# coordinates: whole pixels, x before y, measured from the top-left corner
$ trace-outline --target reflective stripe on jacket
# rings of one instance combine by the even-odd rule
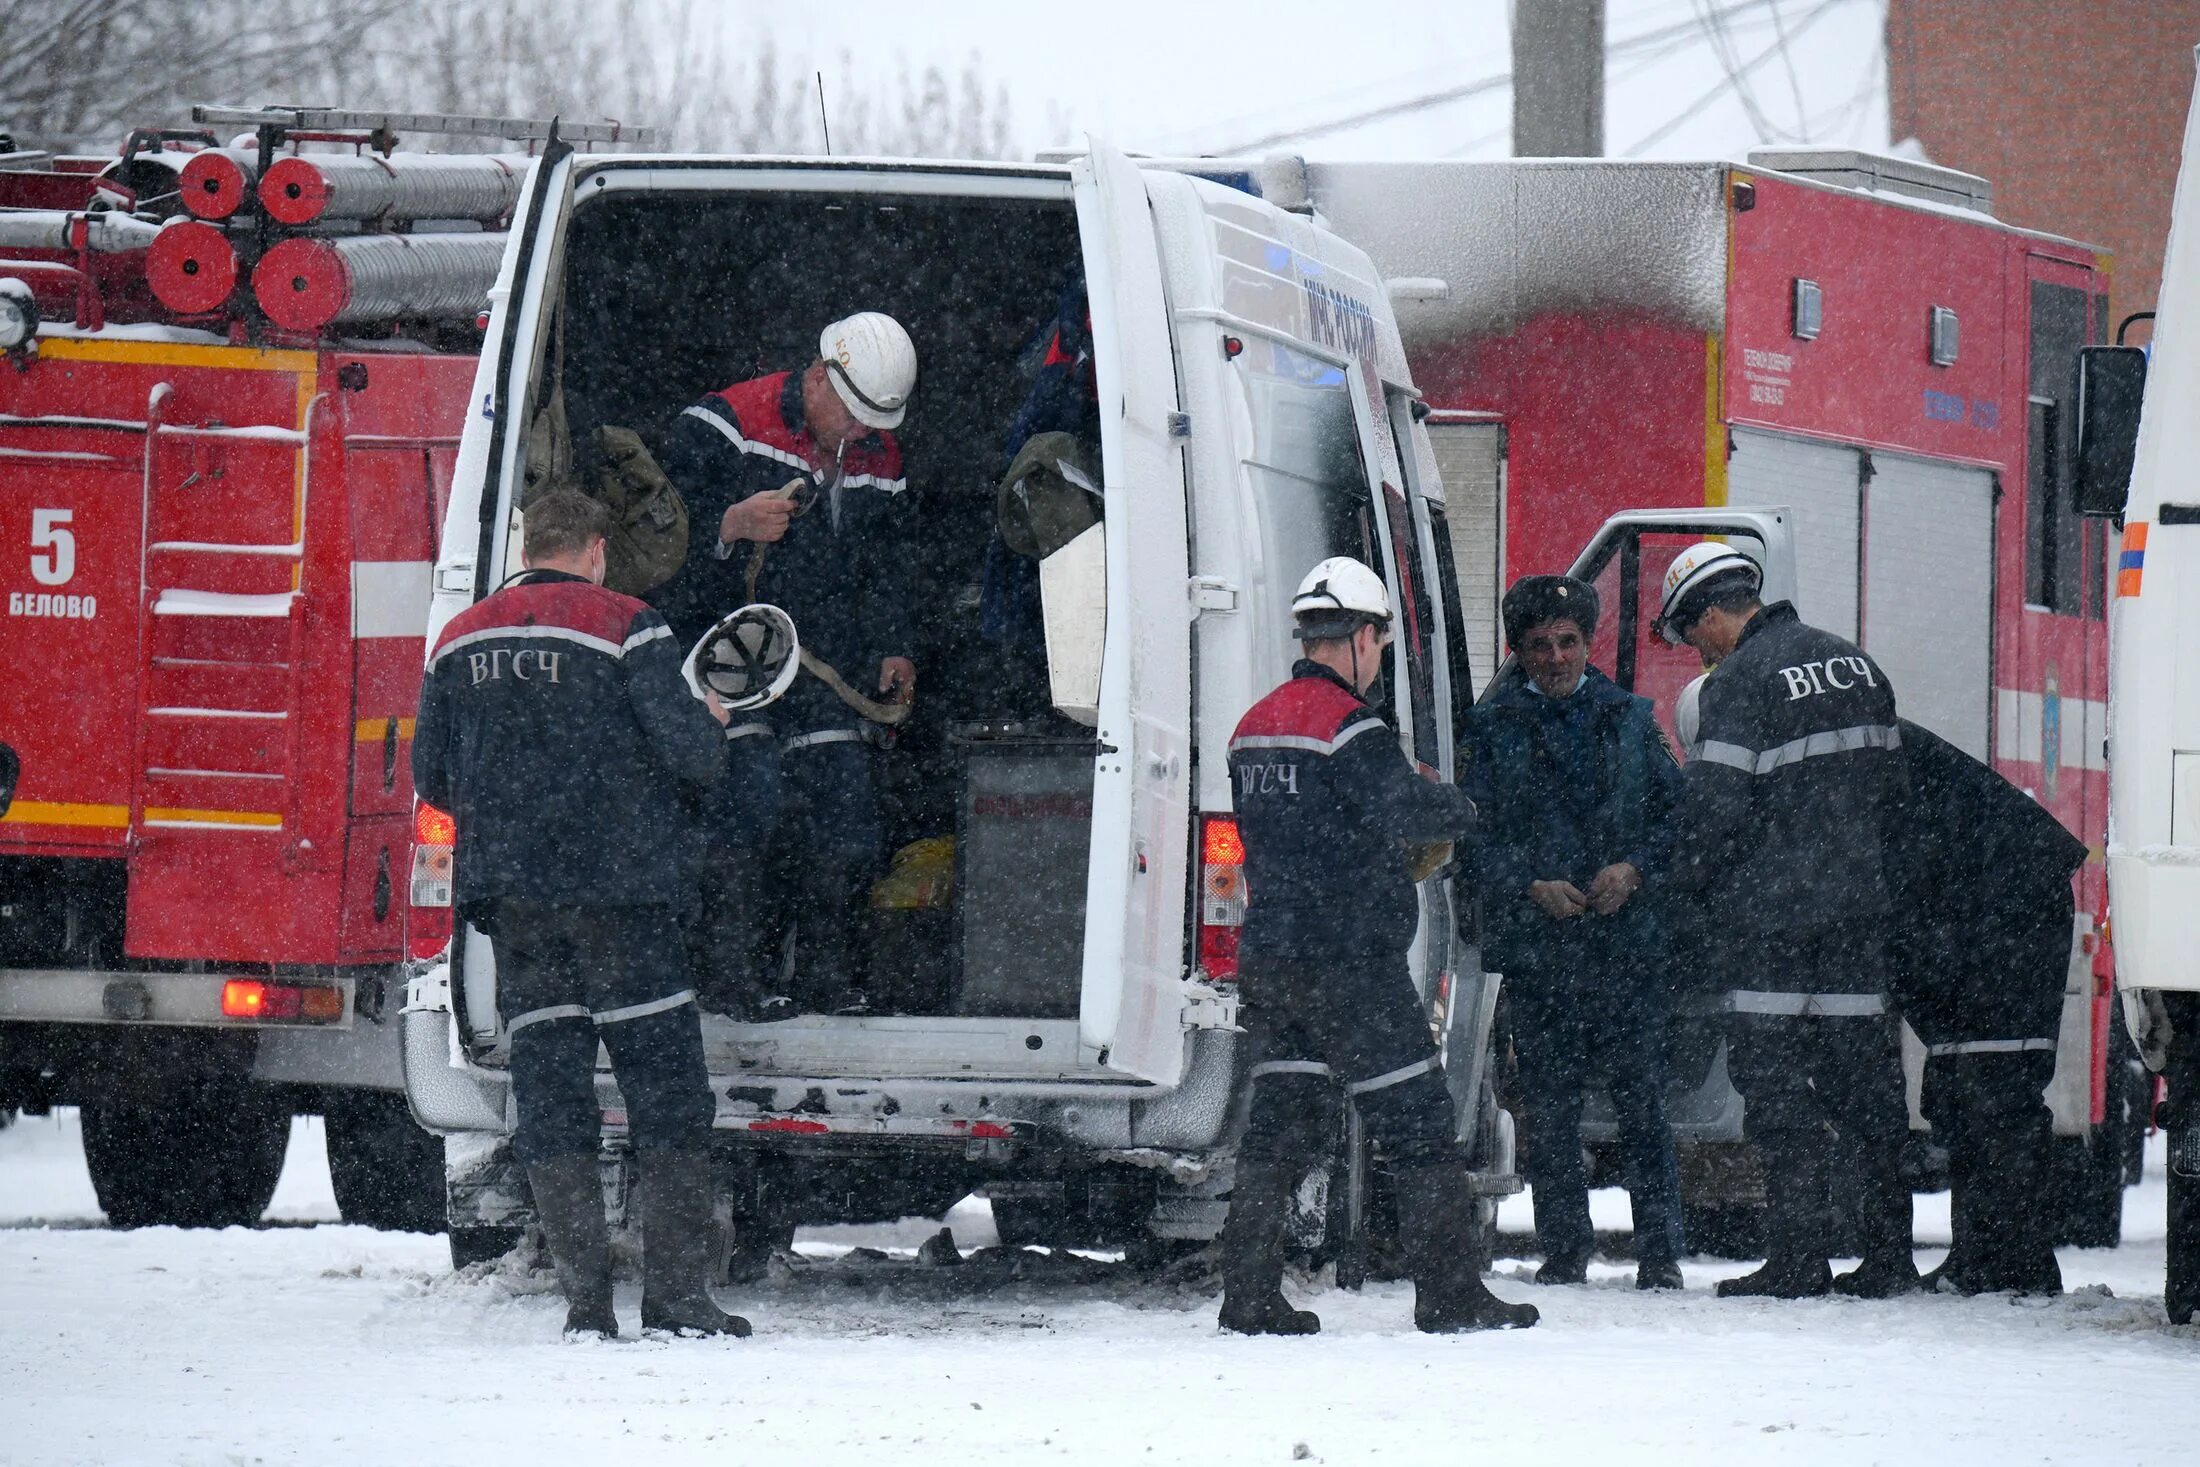
[[[1391,727],[1338,676],[1316,663],[1301,659],[1292,679],[1256,703],[1239,722],[1229,748],[1236,811],[1244,844],[1248,914],[1241,945],[1241,965],[1265,961],[1303,964],[1378,955],[1404,958],[1418,924],[1418,898],[1406,864],[1406,845],[1466,840],[1474,829],[1474,806],[1462,789],[1422,778],[1405,756]]]
[[[454,884],[462,908],[497,899],[602,905],[677,903],[682,894],[679,857],[689,824],[678,785],[707,789],[723,769],[725,743],[720,727],[680,676],[681,651],[660,614],[641,602],[558,571],[532,571],[453,618],[435,644],[423,686],[411,762],[419,797],[451,814],[458,827]]]
[[[1687,767],[1675,882],[1698,891],[1705,921],[1743,932],[1761,933],[1878,923],[1888,908],[1883,834],[1890,804],[1904,783],[1895,693],[1883,671],[1854,643],[1801,622],[1790,604],[1762,608],[1746,625],[1738,645],[1701,686],[1699,745]]]

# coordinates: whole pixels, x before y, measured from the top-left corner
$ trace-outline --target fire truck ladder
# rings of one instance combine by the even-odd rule
[[[149,400],[142,509],[139,698],[129,832],[134,845],[153,831],[263,832],[286,835],[286,854],[305,854],[314,848],[303,830],[300,782],[309,608],[306,559],[315,445],[331,408],[327,393],[311,398],[301,428],[192,426],[163,421],[173,391],[165,382],[154,389]],[[293,539],[276,543],[152,538],[157,527],[195,521],[190,495],[218,492],[196,469],[168,483],[162,469],[176,449],[196,439],[294,445],[306,466],[298,475]],[[237,590],[288,580],[287,590]]]

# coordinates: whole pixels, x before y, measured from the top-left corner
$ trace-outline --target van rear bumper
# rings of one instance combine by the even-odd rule
[[[795,1146],[855,1141],[965,1142],[1007,1151],[1023,1140],[1107,1150],[1201,1151],[1219,1144],[1230,1122],[1240,1035],[1228,1030],[1200,1030],[1187,1035],[1191,1050],[1182,1082],[1168,1090],[1128,1081],[897,1077],[879,1080],[848,1076],[712,1075],[717,1131],[746,1133],[761,1144]],[[403,1017],[403,1064],[406,1093],[419,1124],[439,1134],[504,1133],[513,1128],[509,1073],[473,1061],[458,1036],[443,968],[413,979]],[[598,1102],[610,1126],[623,1125],[625,1107],[610,1073],[598,1073]]]

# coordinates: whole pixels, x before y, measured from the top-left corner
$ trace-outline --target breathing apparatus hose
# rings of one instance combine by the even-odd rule
[[[889,727],[898,726],[909,717],[913,706],[910,702],[888,703],[867,696],[852,686],[839,671],[804,647],[798,653],[801,667],[828,687],[844,704],[867,720]],[[769,546],[759,541],[753,548],[745,574],[745,600],[752,603],[757,600],[757,588]],[[808,478],[796,477],[776,490],[764,491],[771,497],[794,500],[813,488]]]

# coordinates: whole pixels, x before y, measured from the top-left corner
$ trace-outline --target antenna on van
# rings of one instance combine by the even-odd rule
[[[821,70],[815,74],[816,78],[821,126],[824,136],[825,152],[828,157],[832,154],[824,84]]]

